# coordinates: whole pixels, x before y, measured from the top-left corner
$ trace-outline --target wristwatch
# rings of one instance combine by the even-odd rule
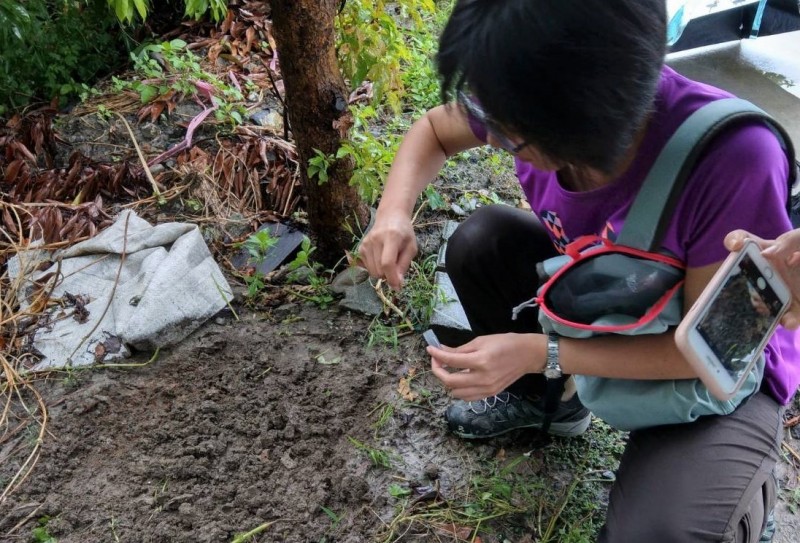
[[[559,336],[553,333],[549,333],[547,343],[547,353],[546,364],[542,374],[548,379],[557,379],[561,377],[563,373],[559,361]]]

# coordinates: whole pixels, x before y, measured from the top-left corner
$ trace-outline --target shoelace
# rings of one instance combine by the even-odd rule
[[[497,404],[498,402],[506,404],[512,399],[519,399],[515,394],[505,391],[494,396],[488,397],[481,400],[473,401],[469,402],[469,410],[478,415],[486,413],[489,409],[493,409]],[[482,410],[478,411],[475,406],[482,406]]]

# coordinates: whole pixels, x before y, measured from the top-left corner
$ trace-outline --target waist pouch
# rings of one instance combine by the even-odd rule
[[[567,245],[566,254],[540,262],[538,269],[542,283],[535,298],[514,308],[514,316],[526,307],[537,306],[539,322],[544,332],[579,339],[606,334],[634,335],[663,333],[681,321],[685,265],[671,256],[614,244],[596,236],[585,236]],[[597,416],[619,430],[629,430],[660,425],[690,422],[703,415],[722,415],[730,413],[744,400],[759,389],[764,367],[763,355],[736,396],[727,401],[717,400],[699,379],[667,380],[641,380],[608,378],[574,375],[580,401]]]

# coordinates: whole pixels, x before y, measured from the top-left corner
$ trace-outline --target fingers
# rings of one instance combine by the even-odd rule
[[[727,250],[732,251],[736,251],[740,250],[748,239],[755,241],[762,250],[766,249],[771,243],[751,233],[741,229],[740,229],[729,232],[724,239],[724,244]]]
[[[404,276],[417,252],[417,246],[410,220],[405,217],[392,217],[376,223],[370,232],[363,239],[359,248],[359,258],[369,273],[371,277],[383,279],[395,290],[399,290],[402,286]]]
[[[781,320],[781,325],[785,328],[789,330],[796,330],[800,325],[800,306],[799,308],[795,302],[792,306],[784,315]]]

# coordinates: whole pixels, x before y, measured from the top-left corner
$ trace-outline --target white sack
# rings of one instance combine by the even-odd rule
[[[74,317],[74,307],[56,307],[48,311],[50,322],[36,330],[33,345],[45,358],[33,369],[87,365],[130,356],[128,346],[145,351],[177,343],[226,306],[226,300],[232,300],[232,291],[209,251],[197,226],[183,223],[169,223],[153,226],[127,209],[120,214],[111,226],[94,237],[55,254],[53,260],[61,259],[60,280],[50,299],[62,298],[67,293],[87,300],[88,320],[80,324]],[[55,264],[47,270],[33,273],[28,279],[36,279],[58,270]],[[31,303],[24,295],[32,290],[27,280],[19,293],[24,305]]]

